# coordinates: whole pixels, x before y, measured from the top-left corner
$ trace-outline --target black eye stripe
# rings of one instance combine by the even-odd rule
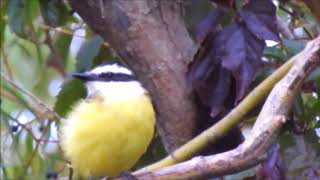
[[[135,79],[133,75],[130,75],[122,73],[117,73],[107,72],[105,73],[97,74],[95,79],[97,81],[103,81],[108,82],[113,81],[118,82],[116,81],[120,82],[124,82],[136,80]]]
[[[136,78],[132,75],[127,74],[123,73],[119,73],[108,72],[104,73],[97,74],[91,73],[72,73],[72,76],[85,82],[91,81],[95,81],[112,82],[121,82],[136,81]]]

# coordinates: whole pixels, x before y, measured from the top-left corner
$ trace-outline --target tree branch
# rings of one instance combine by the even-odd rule
[[[153,171],[147,171],[139,173],[134,176],[140,179],[154,179],[158,180],[163,179],[179,179],[202,178],[212,176],[219,176],[234,173],[242,170],[257,164],[266,158],[266,151],[269,147],[272,141],[265,141],[276,134],[280,127],[284,124],[285,120],[284,116],[278,116],[273,118],[267,126],[266,126],[264,130],[259,132],[256,136],[252,136],[237,148],[231,151],[215,155],[209,156],[204,156],[196,157],[188,161],[178,164]]]
[[[317,0],[303,0],[303,1],[308,7],[317,19],[318,22],[320,22],[320,10],[319,12],[320,6],[320,2]]]
[[[312,70],[320,64],[319,50],[320,46],[320,35],[318,38],[308,43],[304,50],[292,58],[290,61],[295,61],[295,63],[288,73],[273,89],[267,99],[255,123],[249,138],[236,149],[223,153],[215,155],[203,157],[197,157],[182,163],[152,171],[147,171],[151,168],[143,169],[133,174],[139,179],[180,179],[197,178],[207,176],[216,176],[234,173],[255,165],[262,161],[266,157],[266,153],[271,145],[274,143],[282,126],[285,122],[285,118],[291,106],[294,96],[301,86],[303,81]]]
[[[277,21],[277,26],[279,31],[282,35],[284,37],[288,39],[295,39],[295,35],[291,32],[287,25],[278,17],[276,23]]]
[[[309,70],[306,69],[306,67],[314,67],[309,63],[314,62],[309,59],[319,51],[320,45],[320,36],[314,40],[309,42],[303,51],[298,54],[290,59],[287,63],[283,65],[275,72],[271,75],[265,80],[257,87],[234,109],[225,117],[220,121],[207,130],[202,133],[198,136],[184,145],[173,153],[173,154],[158,162],[146,167],[141,170],[136,172],[135,174],[139,174],[145,171],[152,171],[168,166],[172,165],[187,159],[194,153],[195,153],[202,149],[206,144],[210,142],[214,142],[218,139],[229,130],[233,128],[235,125],[241,121],[241,117],[248,112],[260,102],[264,97],[272,88],[288,71],[292,66],[293,62],[297,62],[295,66],[289,73],[287,76],[290,76],[295,69],[300,68],[302,63],[307,64],[302,66],[306,74]],[[264,114],[263,116],[268,122],[276,116],[279,115],[285,115],[285,114],[290,106],[292,97],[288,95],[281,95],[288,98],[283,102],[280,99],[277,107],[272,104],[275,102],[266,102],[266,104],[273,105],[273,109],[283,112],[281,113],[277,112],[273,112],[274,116],[267,116],[269,112],[265,113],[263,109],[260,114]],[[262,120],[257,120],[258,125],[253,128],[256,129],[258,127],[263,129],[268,123],[259,122]],[[300,83],[301,80],[297,79],[300,81],[295,82],[294,85]],[[217,158],[221,160],[226,158],[224,154],[223,158]],[[259,131],[255,130],[253,131],[263,132],[263,130]],[[286,91],[282,93],[290,93]],[[232,153],[228,156],[232,157]],[[286,106],[283,103],[288,103]],[[304,79],[302,75],[301,79]],[[262,128],[260,124],[263,124]],[[245,141],[246,144],[249,141]],[[278,90],[273,91],[279,91],[279,87]],[[217,157],[221,155],[220,153]]]

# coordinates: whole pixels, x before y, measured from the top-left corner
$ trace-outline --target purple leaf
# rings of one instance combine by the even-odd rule
[[[261,63],[261,57],[265,46],[265,42],[256,38],[243,24],[233,23],[222,30],[212,37],[208,37],[203,43],[201,49],[196,56],[193,64],[191,64],[190,71],[188,75],[188,79],[191,83],[193,88],[203,104],[211,107],[211,113],[212,117],[218,115],[223,108],[223,104],[230,93],[236,94],[236,99],[234,99],[234,103],[235,103],[242,99],[248,89],[249,85]],[[231,74],[236,83],[236,90],[230,90],[231,86]]]
[[[241,20],[245,23],[247,27],[258,39],[263,40],[270,40],[279,41],[279,38],[277,30],[276,19],[276,8],[274,4],[273,4],[271,0],[251,0],[250,2],[243,6],[239,13]]]
[[[212,117],[217,116],[223,109],[227,109],[225,102],[229,96],[234,98],[230,100],[235,104],[240,101],[248,90],[250,83],[254,77],[262,62],[261,59],[266,39],[274,40],[278,40],[278,36],[277,29],[275,25],[276,20],[275,15],[275,7],[270,0],[252,0],[245,5],[238,13],[235,21],[219,31],[216,27],[218,21],[216,12],[211,14],[197,26],[196,36],[198,41],[201,41],[201,45],[192,63],[189,67],[188,78],[188,84],[199,98],[202,104],[210,108]]]
[[[212,33],[216,31],[216,26],[221,18],[223,17],[224,13],[221,9],[215,9],[214,11],[210,12],[208,16],[205,18],[199,23],[198,24],[195,31],[195,37],[197,42],[199,43],[203,42],[203,41],[207,35],[211,32],[213,32]]]
[[[200,47],[189,67],[187,75],[188,87],[195,93],[195,100],[199,106],[199,117],[201,121],[198,125],[200,131],[209,127],[226,114],[242,99],[249,88],[249,84],[253,79],[262,62],[261,59],[266,39],[273,40],[278,40],[277,30],[275,24],[275,8],[271,1],[267,0],[252,0],[247,4],[237,13],[236,20],[231,23],[220,30],[217,28],[218,18],[218,12],[213,12],[197,26],[196,35],[196,40],[201,43]],[[225,145],[224,150],[232,148],[231,143],[238,145],[241,141],[234,142],[235,137],[241,137],[240,131],[236,128],[237,132],[228,135],[217,146],[221,147]],[[223,2],[230,7],[234,0],[228,0]],[[222,1],[211,0],[220,4]]]
[[[287,179],[286,177],[287,171],[283,160],[279,153],[280,144],[275,144],[270,150],[268,153],[268,156],[266,160],[259,165],[257,166],[256,173],[256,179],[261,180],[276,180]]]
[[[225,108],[224,105],[225,105],[225,101],[228,97],[230,92],[231,92],[231,82],[232,80],[231,73],[227,70],[223,68],[220,68],[217,75],[216,82],[214,83],[215,87],[216,88],[209,88],[212,90],[211,94],[215,96],[211,96],[210,100],[211,110],[210,115],[211,117],[215,117],[221,114]],[[210,84],[210,80],[209,78],[209,82]]]
[[[254,76],[256,71],[259,67],[261,62],[261,58],[265,44],[264,40],[259,40],[248,31],[243,25],[236,23],[228,26],[222,31],[218,34],[215,43],[217,58],[220,58],[219,62],[222,61],[221,65],[228,70],[232,72],[233,76],[236,80],[236,86],[237,91],[236,102],[243,98],[248,88],[250,82]]]

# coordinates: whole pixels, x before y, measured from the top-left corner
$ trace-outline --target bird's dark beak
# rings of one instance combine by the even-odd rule
[[[85,73],[73,73],[71,74],[72,76],[73,77],[83,81],[88,81],[92,80],[92,75]]]

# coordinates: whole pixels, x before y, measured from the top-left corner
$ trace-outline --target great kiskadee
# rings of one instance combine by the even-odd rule
[[[130,70],[117,64],[99,66],[90,71],[82,73],[74,73],[73,77],[77,78],[85,82],[88,94],[86,98],[77,104],[62,124],[61,133],[61,146],[67,159],[69,159],[77,177],[105,177],[103,176],[113,177],[118,175],[122,172],[129,170],[139,159],[145,152],[153,136],[155,120],[155,113],[150,99],[147,92],[135,78]]]

